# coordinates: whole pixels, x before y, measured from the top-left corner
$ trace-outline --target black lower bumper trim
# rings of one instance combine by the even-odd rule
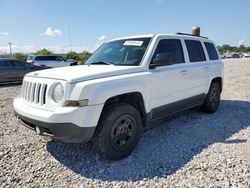
[[[46,136],[50,136],[57,139],[67,142],[72,143],[80,143],[89,141],[92,137],[94,133],[95,129],[95,127],[80,127],[72,123],[49,123],[36,120],[23,116],[16,112],[15,113],[19,120],[21,120],[22,124],[26,127],[33,130],[42,135]]]

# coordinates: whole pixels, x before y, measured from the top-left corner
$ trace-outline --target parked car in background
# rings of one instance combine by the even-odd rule
[[[244,58],[250,58],[250,53],[243,53],[242,56]]]
[[[236,53],[233,53],[232,56],[232,58],[241,58],[240,54]]]
[[[27,63],[16,59],[6,58],[0,58],[0,83],[14,82],[18,82],[22,81],[25,74],[31,72],[39,70],[45,69],[45,68],[32,65],[28,64]]]
[[[227,58],[225,54],[221,53],[219,53],[221,59],[223,59]]]
[[[71,60],[67,60],[61,56],[57,55],[29,55],[27,59],[27,63],[30,64],[43,67],[59,67],[70,66],[74,64],[75,62]]]

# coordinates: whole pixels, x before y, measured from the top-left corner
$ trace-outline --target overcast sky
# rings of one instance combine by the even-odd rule
[[[237,45],[241,44],[250,45],[250,15],[249,10],[250,4],[250,0],[171,0],[78,0],[0,0],[0,53],[9,52],[8,42],[13,43],[13,51],[31,52],[43,48],[48,48],[56,52],[66,52],[70,50],[81,51],[83,50],[92,51],[105,41],[122,36],[142,34],[159,33],[168,33],[185,32],[190,33],[192,26],[200,26],[202,35],[206,36],[215,41],[218,45],[225,44]]]

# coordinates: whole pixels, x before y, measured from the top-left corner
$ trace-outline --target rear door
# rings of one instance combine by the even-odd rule
[[[4,60],[1,60],[0,63],[0,81],[1,83],[6,82],[10,82],[14,81],[15,74],[15,70],[14,70],[10,60],[6,60],[8,59]]]
[[[63,57],[57,56],[56,59],[56,65],[54,66],[59,67],[69,66],[70,64],[70,62],[67,62]]]
[[[192,97],[201,95],[205,94],[207,89],[207,85],[209,84],[209,63],[206,59],[204,48],[203,44],[198,40],[195,40],[185,39],[185,44],[187,49],[189,60],[189,87],[189,97]]]
[[[30,68],[29,70],[28,64],[27,66],[26,63],[18,60],[11,60],[12,67],[13,69],[13,73],[15,73],[15,76],[14,74],[13,79],[17,81],[22,80],[25,74],[29,72]]]
[[[55,67],[56,65],[56,56],[46,55],[41,55],[43,56],[38,56],[35,58],[35,62],[37,62],[36,65],[44,67]]]

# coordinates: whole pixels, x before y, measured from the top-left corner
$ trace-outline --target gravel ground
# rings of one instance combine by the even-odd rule
[[[246,59],[225,60],[225,82],[221,105],[217,113],[210,115],[202,113],[195,109],[175,116],[161,122],[159,126],[144,133],[139,145],[132,155],[126,159],[114,162],[103,160],[86,144],[68,144],[42,137],[20,125],[16,120],[13,114],[12,102],[17,90],[21,86],[1,86],[0,92],[0,187],[117,187],[240,187],[250,187],[250,64],[250,60]]]

